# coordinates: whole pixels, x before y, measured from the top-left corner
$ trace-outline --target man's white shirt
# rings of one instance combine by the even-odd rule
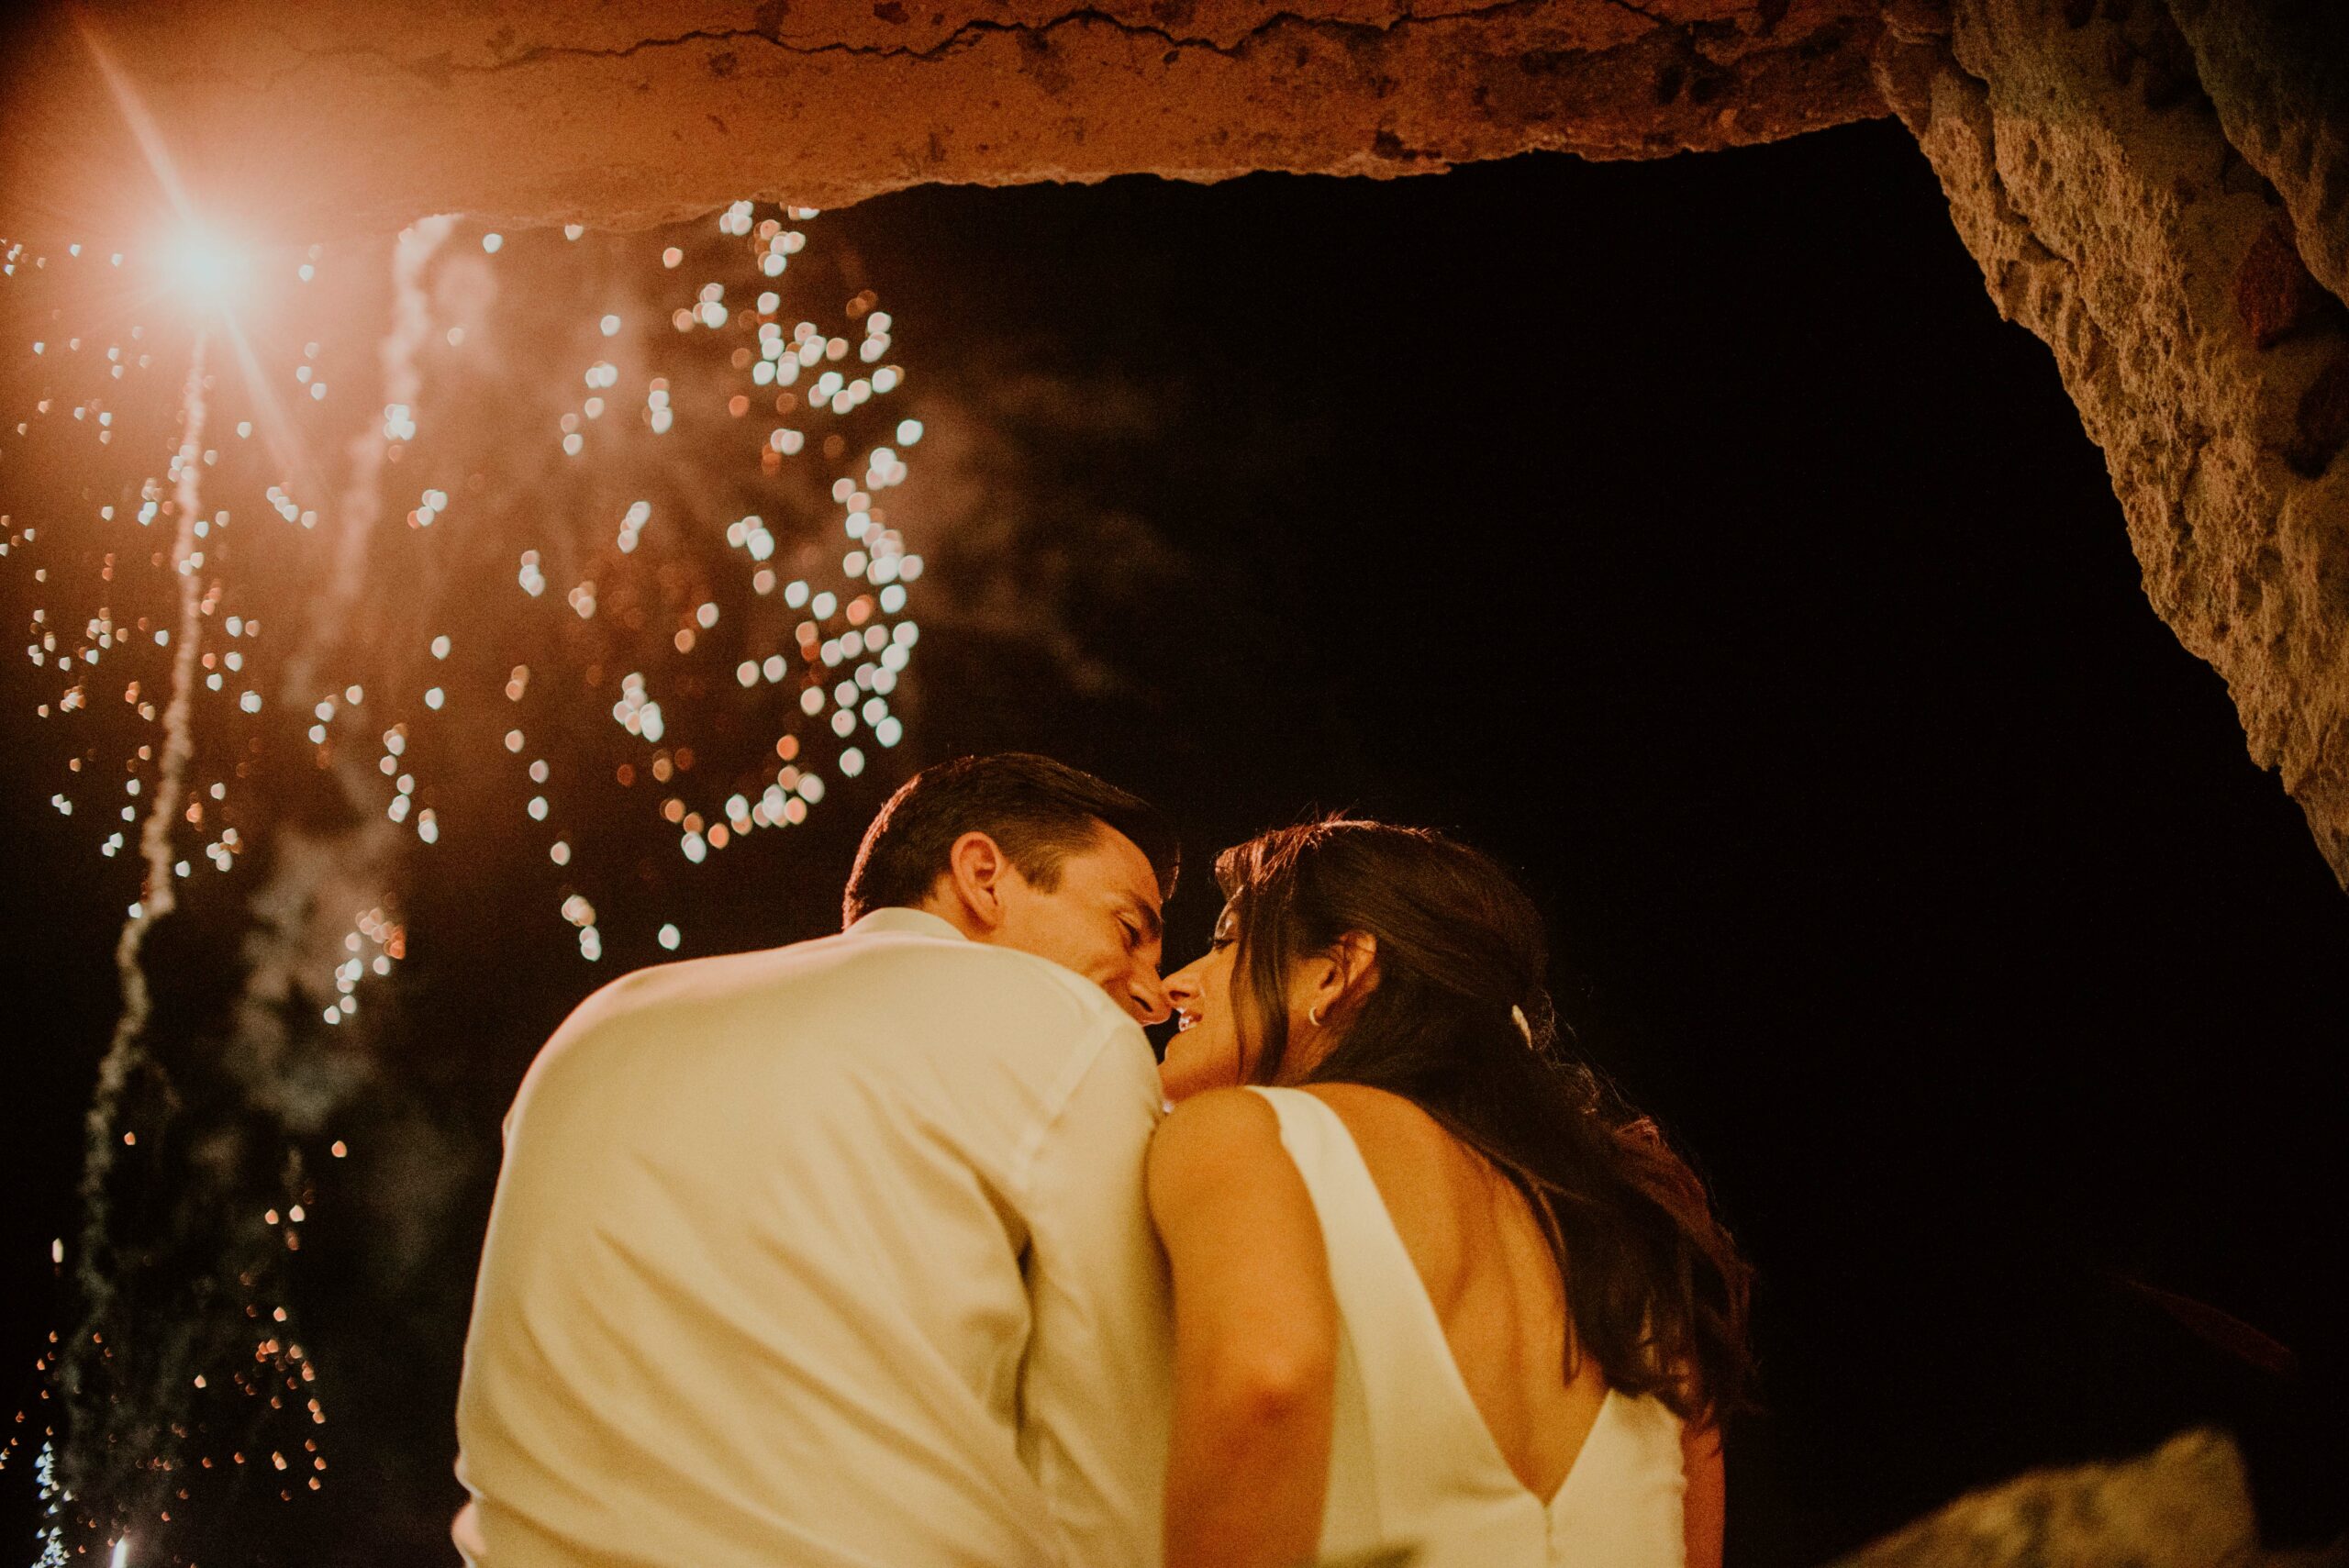
[[[662,966],[625,977],[585,1001],[540,1054],[516,1098],[478,1281],[459,1406],[460,1473],[475,1498],[484,1568],[638,1564],[701,1568],[1149,1568],[1157,1563],[1173,1356],[1166,1277],[1143,1201],[1142,1160],[1163,1101],[1151,1051],[1138,1026],[1092,984],[1040,958],[965,940],[942,918],[898,907],[874,912],[841,936],[766,951]]]

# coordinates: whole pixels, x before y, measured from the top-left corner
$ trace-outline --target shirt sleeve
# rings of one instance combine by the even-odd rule
[[[1037,1143],[1025,1188],[1030,1240],[1026,1269],[1033,1335],[1021,1373],[1020,1454],[1047,1498],[1071,1568],[1156,1568],[1162,1558],[1163,1490],[1172,1396],[1171,1299],[1163,1259],[1149,1219],[1143,1185],[1146,1148],[1164,1105],[1152,1054],[1138,1026],[1122,1017],[1112,1021]]]

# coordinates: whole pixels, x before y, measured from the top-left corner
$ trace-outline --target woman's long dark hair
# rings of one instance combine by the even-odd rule
[[[1653,1395],[1691,1423],[1709,1423],[1743,1404],[1752,1369],[1745,1340],[1750,1270],[1711,1210],[1703,1184],[1651,1121],[1630,1111],[1589,1066],[1561,1051],[1546,984],[1547,942],[1540,914],[1508,874],[1488,857],[1431,831],[1354,819],[1330,819],[1273,831],[1224,852],[1215,871],[1237,920],[1236,996],[1250,1011],[1262,1047],[1252,1074],[1260,1084],[1275,1081],[1288,1045],[1285,1000],[1290,966],[1358,931],[1376,939],[1376,984],[1330,1017],[1339,1041],[1302,1081],[1366,1084],[1407,1097],[1490,1162],[1525,1198],[1545,1234],[1563,1283],[1574,1329],[1565,1351],[1569,1377],[1585,1354],[1626,1395]]]

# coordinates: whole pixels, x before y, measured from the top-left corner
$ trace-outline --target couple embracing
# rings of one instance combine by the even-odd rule
[[[1276,830],[1225,852],[1214,869],[1226,902],[1208,953],[1161,979],[1161,906],[1176,879],[1174,836],[1144,801],[1049,759],[1003,754],[927,769],[891,798],[864,837],[838,937],[635,973],[583,1003],[538,1057],[513,1105],[469,1334],[458,1421],[469,1503],[455,1534],[477,1568],[1277,1568],[1354,1555],[1437,1568],[1717,1568],[1724,1508],[1718,1417],[1742,1395],[1746,1271],[1690,1170],[1555,1042],[1539,916],[1497,863],[1433,832],[1346,819]],[[1182,1025],[1158,1067],[1140,1026],[1174,1014]]]

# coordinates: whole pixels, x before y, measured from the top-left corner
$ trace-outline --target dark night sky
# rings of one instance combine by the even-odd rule
[[[1732,1560],[1813,1564],[1959,1492],[2032,1464],[2132,1451],[2193,1420],[2224,1420],[2246,1438],[2272,1525],[2292,1534],[2343,1528],[2316,1478],[2339,1472],[2343,1320],[2318,1277],[2343,1251],[2349,909],[2276,778],[2253,767],[2223,686],[2151,613],[2103,468],[2038,340],[1998,320],[1921,157],[1886,122],[1747,151],[1631,166],[1540,157],[1384,184],[1259,176],[1208,189],[1132,178],[1093,189],[919,190],[830,216],[935,373],[991,418],[985,550],[943,540],[932,554],[982,609],[988,573],[1033,598],[1057,655],[1012,616],[963,613],[925,637],[914,745],[924,759],[1016,745],[1052,751],[1159,797],[1185,827],[1194,870],[1173,910],[1172,961],[1187,959],[1211,921],[1210,851],[1308,808],[1346,807],[1453,828],[1520,869],[1552,917],[1558,993],[1592,1054],[1697,1153],[1758,1264],[1766,1412],[1731,1434]],[[87,849],[28,833],[6,885],[10,995],[52,998],[18,1021],[3,1280],[17,1365],[47,1329],[47,1240],[66,1231],[79,1108],[109,1018],[109,913],[72,895]],[[704,920],[747,945],[812,934],[845,869],[850,840],[837,833],[790,866],[783,895],[743,894]],[[451,1116],[487,1152],[506,1095],[567,992],[471,1046]],[[445,1355],[397,1418],[423,1449],[443,1435],[482,1190],[427,1328]],[[2294,1348],[2302,1372],[2277,1379],[2191,1335],[2124,1279],[2212,1303]],[[40,772],[9,764],[9,810],[29,817]]]

